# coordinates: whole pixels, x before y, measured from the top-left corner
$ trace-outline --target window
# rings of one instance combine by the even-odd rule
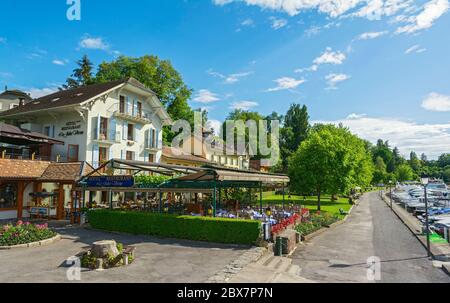
[[[104,147],[100,147],[99,150],[99,164],[101,165],[105,163],[107,161],[108,161],[107,157],[108,153],[108,149]]]
[[[120,102],[119,109],[120,113],[125,113],[126,105],[125,96],[122,96],[121,94],[120,98]]]
[[[15,108],[19,106],[18,104],[10,104],[10,109],[11,109]]]
[[[17,183],[4,183],[0,185],[0,209],[16,208],[17,206]]]
[[[153,154],[149,154],[149,162],[154,163],[152,162],[156,162],[154,161],[155,159],[155,155]]]
[[[51,135],[51,127],[49,126],[45,126],[44,129],[44,135],[48,137],[52,136]]]
[[[141,102],[137,102],[137,107],[138,111],[137,113],[138,117],[142,117],[142,104]]]
[[[134,152],[130,151],[127,151],[126,154],[126,160],[134,160]]]
[[[108,137],[108,119],[103,117],[101,117],[100,120],[100,129],[99,133],[101,141],[102,140],[106,140]]]
[[[68,162],[78,162],[79,145],[69,145],[68,148]]]
[[[132,124],[128,124],[128,127],[127,140],[132,141],[134,140],[134,125]]]
[[[155,129],[151,129],[152,134],[151,139],[152,137],[151,147],[153,148],[157,147],[157,144],[156,143],[158,139],[156,136],[156,131]]]

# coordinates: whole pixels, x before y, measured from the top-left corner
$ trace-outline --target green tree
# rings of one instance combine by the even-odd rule
[[[95,82],[93,78],[92,69],[93,71],[93,64],[89,59],[87,55],[84,55],[81,60],[77,61],[78,67],[73,70],[71,77],[67,78],[66,82],[61,89],[72,89],[92,84]]]
[[[387,175],[386,166],[383,159],[379,156],[375,159],[374,167],[373,182],[377,184],[380,183],[384,183],[386,180]]]
[[[280,134],[280,151],[282,171],[285,172],[288,170],[288,160],[291,155],[297,150],[302,142],[307,138],[310,127],[309,120],[309,116],[307,108],[305,105],[301,106],[300,104],[292,104],[286,114],[284,118],[284,122],[283,127]]]
[[[410,154],[410,157],[409,164],[415,173],[419,173],[422,167],[421,162],[417,156],[417,155],[413,150]]]
[[[395,176],[397,180],[397,181],[401,182],[406,181],[410,181],[414,179],[414,172],[412,168],[408,165],[407,164],[403,164],[398,167],[397,168],[395,172]]]
[[[291,186],[293,190],[299,193],[308,194],[313,192],[317,195],[318,207],[319,211],[321,208],[321,197],[323,193],[335,194],[342,193],[347,193],[353,188],[357,186],[368,186],[372,180],[373,166],[370,155],[366,148],[364,141],[350,133],[349,130],[341,126],[337,127],[333,125],[315,125],[311,131],[307,139],[302,142],[298,150],[289,158],[289,167],[288,171],[291,179]]]

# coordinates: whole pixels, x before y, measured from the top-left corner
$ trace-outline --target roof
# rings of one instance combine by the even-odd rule
[[[107,83],[97,84],[86,86],[68,90],[62,90],[54,93],[31,101],[23,106],[14,108],[0,113],[0,117],[4,117],[31,112],[52,108],[56,108],[79,104],[84,102],[101,94],[126,82],[127,80],[116,81]]]
[[[114,81],[106,83],[95,84],[67,90],[62,90],[54,93],[31,101],[21,106],[0,113],[0,118],[5,118],[14,116],[48,109],[52,109],[78,105],[91,100],[96,97],[116,88],[118,88],[127,84],[134,86],[156,96],[154,92],[136,79],[130,77],[126,79]],[[152,98],[151,101],[154,106],[162,108],[158,113],[165,122],[170,123],[170,117],[161,103]]]
[[[23,98],[27,100],[32,100],[32,98],[26,93],[22,91],[18,90],[5,90],[4,92],[0,93],[0,99],[3,96],[10,95],[14,95],[20,98]]]
[[[6,143],[20,145],[24,145],[36,143],[59,144],[64,144],[64,142],[52,138],[36,132],[32,132],[28,130],[4,123],[0,123],[0,143]]]
[[[94,170],[90,165],[85,162],[63,163],[57,163],[45,161],[19,160],[11,159],[0,159],[0,179],[15,180],[32,180],[62,182],[74,182],[78,180],[82,177],[90,173]]]
[[[18,160],[8,159],[0,159],[0,179],[13,179],[24,180],[35,179],[40,178],[50,164],[50,162],[44,161]]]
[[[82,177],[94,171],[94,168],[85,162],[74,162],[72,163],[51,163],[47,168],[39,179],[39,180],[44,181],[65,181],[69,182],[78,180]]]
[[[215,179],[219,181],[239,181],[252,182],[275,183],[289,183],[290,179],[287,175],[277,174],[263,173],[256,171],[247,170],[231,169],[225,168],[218,166],[212,166],[208,165],[204,167],[205,170],[197,173],[178,178],[177,180],[184,181],[211,181]]]
[[[164,157],[171,159],[192,162],[202,164],[212,164],[212,162],[202,157],[193,155],[184,151],[181,149],[173,147],[165,146],[164,145],[162,152]]]

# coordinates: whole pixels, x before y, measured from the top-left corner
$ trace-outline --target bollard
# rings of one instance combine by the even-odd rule
[[[450,243],[450,228],[448,227],[444,227],[444,237],[446,241]]]

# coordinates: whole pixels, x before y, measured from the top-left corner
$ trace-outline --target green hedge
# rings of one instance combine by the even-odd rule
[[[88,219],[91,227],[101,230],[121,232],[133,234],[139,234],[163,237],[222,243],[245,244],[253,244],[260,237],[260,227],[261,223],[257,221],[202,217],[178,216],[162,214],[135,212],[103,210],[90,210],[88,213]]]

